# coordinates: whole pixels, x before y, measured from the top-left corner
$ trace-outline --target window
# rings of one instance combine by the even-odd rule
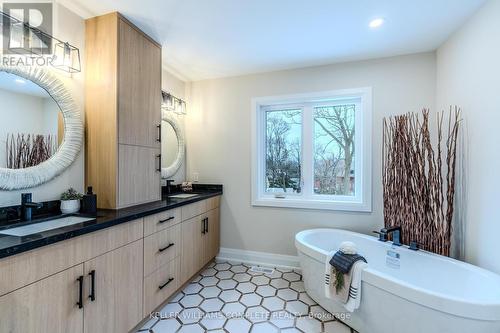
[[[257,98],[253,100],[252,132],[253,136],[252,161],[252,204],[256,206],[267,206],[358,211],[371,211],[371,88],[358,89],[300,95]]]

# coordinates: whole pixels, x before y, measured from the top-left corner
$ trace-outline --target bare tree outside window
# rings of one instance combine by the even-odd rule
[[[302,110],[281,110],[266,112],[266,192],[276,192],[301,193],[301,144]]]
[[[346,195],[351,196],[355,195],[354,163],[355,155],[355,104],[348,104],[344,105],[339,105],[314,108],[314,194],[339,195]]]

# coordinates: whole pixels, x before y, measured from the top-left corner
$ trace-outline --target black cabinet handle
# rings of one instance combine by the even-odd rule
[[[79,284],[79,298],[77,303],[75,304],[77,305],[79,309],[83,308],[83,284],[84,278],[83,276],[79,276],[77,279],[77,280]]]
[[[209,231],[209,219],[207,218],[205,218],[205,233],[208,233]]]
[[[91,301],[95,301],[95,276],[96,272],[97,271],[93,270],[89,273],[89,275],[91,278],[91,289],[89,297]]]
[[[163,220],[158,221],[158,223],[159,223],[161,224],[169,221],[175,219],[175,216],[172,216],[168,218]]]
[[[205,219],[202,219],[201,222],[201,228],[202,230],[201,229],[202,234],[206,234],[206,232]]]
[[[175,279],[173,278],[169,278],[169,280],[165,283],[164,284],[159,286],[159,288],[160,290],[167,286],[169,284]]]
[[[163,155],[159,154],[157,155],[156,156],[157,160],[158,158],[158,168],[156,170],[157,172],[161,172],[161,156]]]
[[[170,248],[175,245],[174,243],[170,243],[170,244],[163,248],[161,248],[160,247],[159,252],[162,252]]]
[[[160,124],[156,126],[158,130],[158,135],[156,140],[157,142],[161,142],[162,138],[161,133],[161,124]]]

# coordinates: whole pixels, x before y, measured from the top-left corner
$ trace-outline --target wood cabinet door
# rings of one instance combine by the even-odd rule
[[[119,62],[118,75],[119,79],[118,92],[118,103],[119,143],[152,147],[160,147],[158,126],[161,121],[161,48],[124,20],[119,19]]]
[[[218,208],[209,211],[206,216],[208,220],[208,231],[207,235],[208,239],[206,243],[207,243],[207,247],[206,251],[207,255],[206,262],[207,262],[214,258],[219,253],[220,245],[220,213]]]
[[[205,242],[206,236],[205,238],[203,216],[198,216],[182,222],[182,244],[181,261],[182,281],[186,281],[196,273],[202,266],[204,262]]]
[[[159,170],[160,149],[119,144],[119,161],[118,206],[119,208],[160,200],[161,198],[161,173]]]
[[[65,333],[69,332],[82,333],[83,329],[84,309],[78,307],[77,303],[79,300],[79,283],[78,278],[83,275],[83,265],[81,264],[61,272],[0,297],[0,332],[11,333],[23,333],[27,332],[36,333]]]
[[[121,333],[128,332],[142,320],[143,300],[143,240],[139,240],[112,251],[84,263],[85,281],[85,292],[84,297],[86,301],[84,315],[84,332],[89,333]],[[92,283],[92,272],[94,272],[94,283]],[[94,295],[93,300],[90,295]]]

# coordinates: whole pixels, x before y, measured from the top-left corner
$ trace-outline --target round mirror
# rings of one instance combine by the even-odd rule
[[[73,162],[81,148],[83,137],[83,127],[79,112],[70,95],[60,80],[49,72],[39,67],[11,67],[0,65],[0,119],[4,120],[0,129],[0,189],[5,190],[23,189],[37,186],[50,180],[60,174]]]
[[[161,139],[162,151],[161,155],[162,161],[162,178],[170,178],[176,173],[184,161],[185,147],[183,131],[176,117],[167,111],[163,111],[162,123],[161,130],[162,134]]]
[[[0,119],[10,120],[4,122],[0,128],[0,168],[21,169],[32,167],[38,165],[52,157],[58,150],[64,136],[64,121],[58,105],[44,89],[30,81],[11,73],[0,72],[0,99],[3,103],[0,107]]]
[[[179,142],[174,128],[168,121],[162,120],[162,124],[161,128],[162,132],[161,136],[163,144],[162,145],[162,166],[168,166],[172,165],[175,161],[177,157],[179,150]]]

